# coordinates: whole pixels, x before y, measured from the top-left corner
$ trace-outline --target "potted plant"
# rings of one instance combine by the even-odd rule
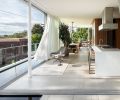
[[[65,56],[68,56],[69,54],[68,47],[71,42],[70,33],[68,27],[68,26],[63,23],[61,23],[59,27],[59,36],[60,40],[63,42],[65,48],[66,48],[65,52]]]

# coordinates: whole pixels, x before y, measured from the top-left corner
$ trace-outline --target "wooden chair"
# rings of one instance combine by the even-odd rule
[[[89,74],[95,74],[94,70],[95,71],[96,70],[92,67],[94,66],[95,68],[95,55],[94,51],[91,46],[89,46],[88,51],[88,60],[89,70]]]

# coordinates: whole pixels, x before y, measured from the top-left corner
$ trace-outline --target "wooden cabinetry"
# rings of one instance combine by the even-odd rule
[[[102,23],[102,19],[98,18],[94,19],[94,21],[92,23],[93,27],[92,25],[92,41],[95,41],[91,43],[94,43],[92,44],[99,45],[99,40],[102,39],[103,41],[102,45],[103,44],[107,44],[107,31],[99,31],[99,27]]]
[[[120,18],[115,18],[113,21],[113,22],[118,24],[118,29],[114,30],[108,30],[104,31],[106,30],[100,31],[99,32],[99,27],[102,23],[102,19],[98,18],[94,19],[94,21],[92,23],[92,42],[93,40],[92,44],[97,45],[99,45],[99,40],[102,39],[103,41],[102,45],[103,44],[106,44],[111,45],[109,44],[113,45],[110,47],[119,48],[120,48]],[[110,43],[111,42],[113,43]]]
[[[115,46],[116,48],[120,48],[120,18],[116,18],[118,19],[114,19],[114,23],[118,23],[118,28],[119,29],[115,30],[115,39],[116,37],[115,42]]]

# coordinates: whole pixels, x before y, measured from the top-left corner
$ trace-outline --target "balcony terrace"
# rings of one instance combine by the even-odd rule
[[[58,64],[59,62],[52,63],[54,62],[54,59],[49,60],[41,64],[39,64],[39,62],[35,69],[32,70],[32,78],[30,79],[28,79],[28,75],[26,74],[16,80],[14,80],[11,82],[10,83],[12,84],[7,84],[3,87],[3,91],[0,91],[0,94],[11,95],[15,94],[16,95],[20,94],[23,95],[45,95],[41,98],[45,98],[43,100],[47,100],[46,98],[53,98],[53,100],[56,98],[56,100],[59,98],[66,98],[65,100],[69,99],[74,97],[74,100],[78,100],[80,98],[87,100],[90,100],[88,99],[92,98],[92,100],[101,100],[107,98],[114,98],[113,100],[117,97],[117,98],[120,96],[109,96],[112,95],[110,94],[115,95],[120,93],[119,87],[120,89],[119,80],[120,82],[119,78],[110,77],[104,78],[106,77],[96,77],[95,74],[89,74],[88,55],[88,49],[87,47],[83,47],[79,50],[81,51],[77,54],[71,53],[69,57],[65,58],[62,66],[58,66]],[[16,66],[19,68],[20,66],[24,67],[26,66],[26,62],[21,65]],[[56,95],[60,95],[58,96],[53,96],[53,94]],[[88,96],[83,96],[85,94]],[[102,95],[107,95],[105,96],[100,96]],[[37,64],[36,61],[34,62]]]

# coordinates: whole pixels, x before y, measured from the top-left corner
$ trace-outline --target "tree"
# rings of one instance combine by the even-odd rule
[[[40,34],[32,34],[32,43],[39,43],[41,39],[42,35]]]
[[[72,39],[73,43],[79,42],[80,41],[80,37],[78,33],[79,32],[73,32],[72,35],[73,33],[73,38]]]
[[[68,26],[63,23],[61,23],[59,27],[59,38],[61,39],[64,44],[64,46],[68,47],[68,46],[71,42],[70,34],[69,31]]]
[[[23,31],[23,32],[14,33],[14,34],[9,36],[9,37],[14,38],[22,38],[27,36],[27,31]]]
[[[14,33],[11,35],[6,35],[0,37],[4,38],[23,38],[27,36],[27,31],[23,30],[25,31],[21,32]]]
[[[59,27],[59,37],[62,41],[64,43],[65,51],[65,56],[69,56],[69,52],[68,47],[71,42],[70,34],[69,31],[68,26],[63,23],[61,23]]]
[[[43,28],[40,24],[35,24],[32,29],[32,43],[39,43],[42,37],[44,29]]]
[[[83,40],[87,40],[88,34],[88,28],[79,28],[76,30],[77,31],[73,33],[73,42],[79,42],[81,40],[82,41]]]
[[[77,30],[79,33],[81,41],[82,40],[87,40],[88,34],[88,28],[78,28]]]
[[[32,34],[43,34],[44,29],[43,28],[40,24],[35,24],[32,29]]]

